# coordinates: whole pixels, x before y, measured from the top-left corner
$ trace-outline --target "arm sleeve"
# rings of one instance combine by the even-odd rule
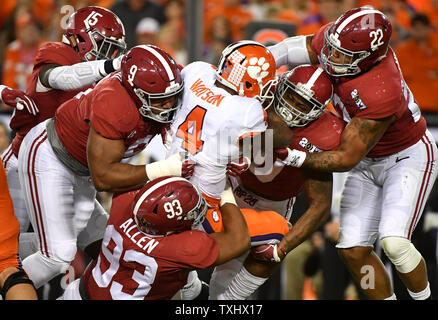
[[[295,36],[286,39],[275,45],[268,47],[272,53],[276,62],[277,67],[284,66],[282,65],[294,66],[311,63],[307,48],[306,40],[306,36]]]
[[[55,67],[49,71],[48,80],[51,88],[66,91],[74,91],[90,85],[100,80],[107,75],[105,68],[106,60],[98,60],[94,61],[83,62],[72,65]]]

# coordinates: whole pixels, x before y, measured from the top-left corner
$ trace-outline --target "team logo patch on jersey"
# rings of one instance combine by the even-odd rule
[[[304,137],[300,140],[299,145],[310,153],[319,152],[323,151],[317,147],[310,142],[307,138]]]
[[[213,211],[212,216],[214,222],[219,222],[220,219],[219,218],[218,212],[217,211]]]
[[[367,107],[362,101],[359,96],[358,91],[359,90],[355,89],[351,92],[351,96],[353,100],[359,108],[361,110],[366,109]]]

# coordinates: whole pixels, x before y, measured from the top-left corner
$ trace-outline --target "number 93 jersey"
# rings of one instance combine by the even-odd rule
[[[195,171],[191,180],[200,190],[203,194],[209,197],[219,199],[225,186],[227,163],[239,157],[239,141],[246,137],[260,134],[267,129],[266,113],[258,100],[231,94],[225,90],[216,86],[216,76],[215,67],[210,64],[202,62],[195,62],[186,66],[182,71],[185,86],[181,107],[171,128],[172,136],[172,143],[169,154],[173,154],[177,152],[186,152],[196,163]]]

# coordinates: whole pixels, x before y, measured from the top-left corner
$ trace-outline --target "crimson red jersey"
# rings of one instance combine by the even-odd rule
[[[73,91],[65,91],[54,89],[44,92],[36,92],[39,73],[43,67],[48,64],[55,64],[65,66],[72,65],[81,62],[80,58],[73,48],[61,42],[53,42],[43,45],[38,49],[31,78],[28,84],[26,94],[34,100],[39,109],[39,113],[34,116],[29,113],[25,110],[21,111],[15,110],[10,122],[10,127],[17,132],[16,136],[12,143],[12,149],[15,155],[18,156],[19,148],[24,137],[31,128],[43,121],[54,116],[56,109],[64,102],[75,96],[79,92],[84,89]]]
[[[388,128],[379,141],[368,153],[367,157],[380,157],[390,155],[406,148],[416,143],[423,135],[426,129],[426,123],[414,98],[412,93],[405,82],[395,54],[389,47],[386,57],[371,69],[355,77],[344,77],[335,79],[333,104],[347,123],[354,117],[366,119],[380,119],[395,115],[397,120]],[[315,35],[312,41],[312,48],[319,55],[323,47],[324,33],[329,24],[320,29]]]
[[[143,150],[151,139],[157,134],[161,132],[165,125],[151,120],[147,121],[143,120],[134,101],[122,84],[120,78],[120,72],[117,72],[100,81],[96,87],[80,93],[75,97],[62,104],[56,112],[55,117],[55,128],[61,142],[71,156],[88,168],[86,149],[90,125],[103,137],[116,140],[123,140],[126,148],[124,158],[130,157]]]
[[[303,190],[305,179],[302,169],[289,166],[280,166],[274,165],[273,171],[270,176],[258,177],[251,172],[251,169],[243,173],[240,177],[245,188],[267,199],[278,201],[289,199],[298,195]],[[303,127],[290,128],[293,132],[293,140],[289,148],[295,149],[309,153],[334,150],[339,146],[341,133],[344,127],[344,122],[330,112],[326,110],[318,119]]]
[[[98,259],[88,267],[84,274],[85,291],[91,300],[111,300],[128,299],[147,300],[170,299],[186,284],[189,270],[208,268],[216,261],[218,254],[218,247],[214,239],[204,232],[197,230],[193,230],[162,237],[151,237],[141,232],[134,221],[132,213],[132,203],[137,191],[133,191],[114,196],[109,219]]]

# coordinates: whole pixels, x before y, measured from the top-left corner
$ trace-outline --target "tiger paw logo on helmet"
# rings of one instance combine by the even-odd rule
[[[266,77],[269,73],[268,68],[269,70],[270,64],[266,61],[265,57],[259,57],[261,58],[253,57],[249,60],[249,65],[247,68],[247,72],[250,77],[254,79],[260,79],[260,80]]]

